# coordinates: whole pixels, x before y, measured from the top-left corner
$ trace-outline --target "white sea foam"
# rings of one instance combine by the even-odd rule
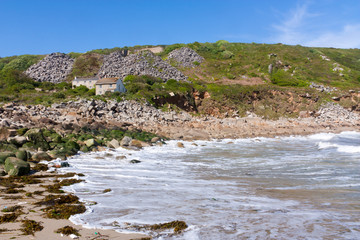
[[[77,155],[69,159],[71,167],[63,170],[86,173],[86,182],[66,187],[66,190],[74,192],[83,200],[99,202],[83,214],[72,216],[70,221],[90,227],[114,228],[119,231],[130,232],[127,228],[113,226],[113,223],[151,224],[176,220],[184,220],[190,226],[183,234],[171,237],[165,233],[147,232],[157,239],[270,239],[316,239],[331,238],[358,239],[360,223],[356,220],[359,213],[353,210],[345,202],[354,202],[359,204],[360,186],[358,182],[360,168],[358,162],[360,158],[360,132],[346,132],[339,134],[320,134],[304,137],[254,138],[246,139],[184,142],[185,149],[177,147],[178,141],[169,141],[163,146],[148,147],[138,151],[119,149],[112,151]],[[306,191],[318,191],[327,191],[326,195],[316,194],[307,199]],[[141,160],[139,164],[130,164],[131,159]],[[113,189],[108,194],[101,193],[106,188]],[[115,156],[125,156],[126,159],[116,160]],[[338,208],[331,202],[332,198],[338,204]]]

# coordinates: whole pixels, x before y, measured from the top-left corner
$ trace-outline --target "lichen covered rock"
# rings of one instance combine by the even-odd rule
[[[5,172],[6,172],[11,176],[20,176],[28,174],[30,171],[30,166],[28,162],[22,160],[15,157],[8,157],[5,161]]]

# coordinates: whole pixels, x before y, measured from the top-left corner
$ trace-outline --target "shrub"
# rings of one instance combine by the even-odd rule
[[[53,96],[58,99],[65,99],[65,94],[61,92],[57,92],[56,94],[55,92]]]
[[[282,70],[278,70],[278,71],[271,75],[271,82],[279,86],[292,86],[303,87],[307,85],[307,83],[303,81],[294,78],[287,72]]]
[[[221,53],[222,58],[227,59],[229,59],[233,57],[234,55],[234,53],[230,51],[226,50]]]

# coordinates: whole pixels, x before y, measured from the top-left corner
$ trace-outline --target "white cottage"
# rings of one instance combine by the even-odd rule
[[[104,78],[99,80],[98,80],[95,85],[96,85],[96,95],[101,95],[106,93],[107,92],[126,92],[125,86],[120,78]]]
[[[74,77],[76,78],[72,81],[72,85],[73,89],[74,87],[83,86],[81,85],[88,87],[86,88],[90,89],[94,88],[97,81],[99,81],[99,77],[86,78],[82,78]]]

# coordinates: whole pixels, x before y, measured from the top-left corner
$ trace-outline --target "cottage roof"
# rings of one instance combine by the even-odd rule
[[[119,79],[120,78],[103,78],[99,80],[96,82],[96,85],[113,84],[116,83]]]

